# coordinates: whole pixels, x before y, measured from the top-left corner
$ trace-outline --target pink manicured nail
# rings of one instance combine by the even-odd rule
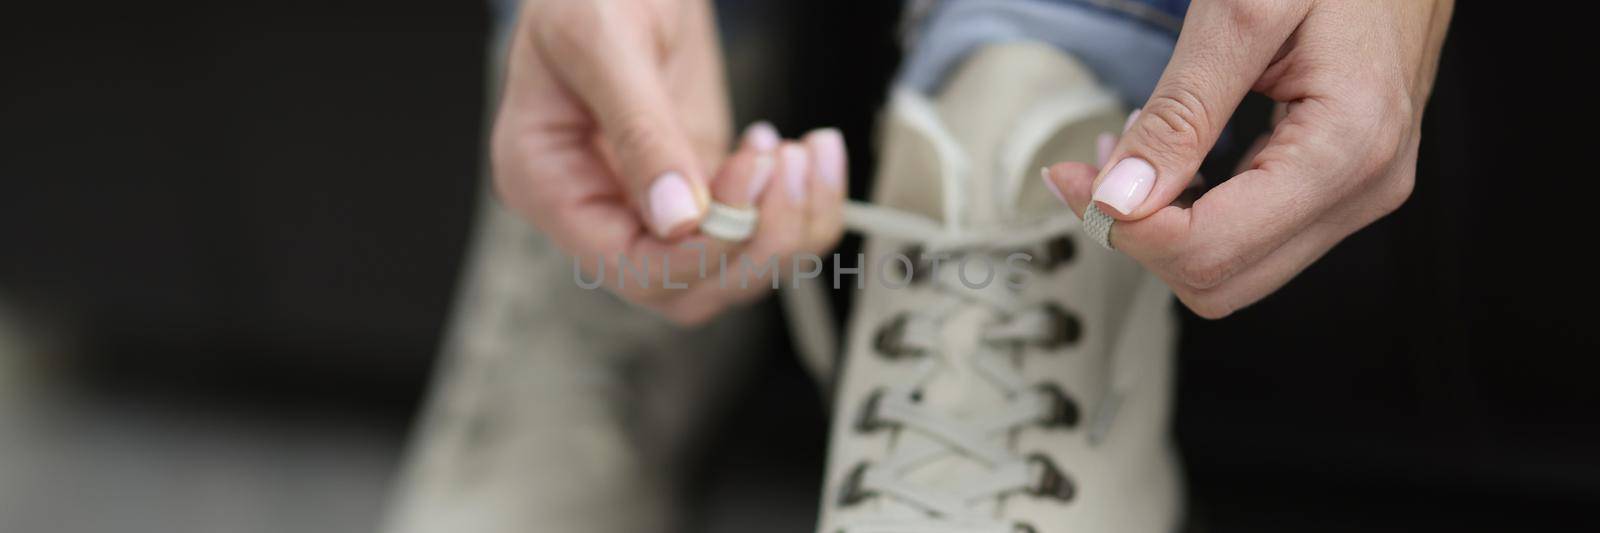
[[[1117,137],[1109,133],[1102,133],[1097,137],[1096,141],[1097,159],[1096,166],[1103,167],[1107,164],[1116,144]]]
[[[842,136],[838,130],[830,128],[814,131],[806,136],[805,141],[815,155],[818,173],[821,177],[824,183],[837,190],[842,187],[845,172],[846,158],[845,148]]]
[[[1134,109],[1129,115],[1126,120],[1123,132],[1126,133],[1127,130],[1130,129],[1140,114],[1142,109]]]
[[[802,146],[795,144],[790,144],[782,147],[780,151],[783,166],[784,180],[789,197],[796,205],[804,203],[806,196],[806,180],[808,169],[808,153]]]
[[[750,125],[745,132],[743,142],[745,146],[760,152],[770,152],[777,149],[781,142],[781,137],[777,129],[771,124],[765,121],[760,121]]]
[[[775,169],[776,163],[772,154],[762,153],[756,158],[749,188],[749,205],[755,205],[766,188]]]
[[[1098,188],[1094,191],[1093,200],[1103,203],[1123,215],[1130,213],[1142,203],[1152,190],[1156,175],[1155,170],[1146,160],[1130,156],[1117,163],[1105,176]]]
[[[648,193],[650,214],[654,229],[658,236],[665,237],[678,225],[696,218],[699,214],[699,208],[688,183],[682,175],[676,172],[668,172],[658,177],[651,185]]]
[[[1050,177],[1050,175],[1048,167],[1041,167],[1041,178],[1047,187],[1064,205],[1069,203],[1062,192]]]

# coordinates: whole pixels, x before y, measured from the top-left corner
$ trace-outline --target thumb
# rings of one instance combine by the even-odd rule
[[[1122,220],[1142,219],[1174,201],[1183,192],[1244,96],[1261,77],[1305,13],[1304,2],[1195,2],[1191,5],[1171,59],[1147,103],[1130,123],[1123,137],[1111,153],[1109,161],[1093,183],[1093,198],[1107,214]]]
[[[658,57],[658,29],[651,19],[636,12],[608,12],[621,3],[583,2],[584,8],[602,11],[577,20],[598,22],[594,24],[573,24],[555,31],[562,37],[548,41],[545,48],[556,71],[578,99],[583,101],[598,124],[603,143],[615,167],[613,172],[651,232],[662,239],[690,233],[704,215],[709,199],[706,179],[692,145],[677,116],[679,110],[669,92]]]

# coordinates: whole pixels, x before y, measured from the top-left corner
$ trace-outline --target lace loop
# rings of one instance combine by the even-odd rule
[[[895,315],[879,328],[873,346],[890,363],[910,365],[906,381],[872,391],[862,406],[854,428],[864,433],[887,430],[916,433],[921,439],[895,439],[895,447],[879,462],[858,464],[844,481],[839,501],[842,506],[857,506],[876,498],[897,502],[899,506],[865,514],[842,526],[840,533],[1011,533],[1031,530],[1031,525],[1003,523],[980,503],[1011,494],[1030,494],[1067,501],[1074,495],[1073,483],[1042,453],[1024,456],[1011,449],[1007,435],[1034,423],[1049,428],[1075,428],[1081,415],[1076,403],[1056,384],[1031,384],[1018,370],[1016,360],[1024,346],[1055,350],[1076,341],[1082,332],[1077,320],[1060,305],[1024,302],[1016,288],[1000,281],[979,287],[961,278],[957,268],[942,268],[915,288],[938,294],[931,304]],[[858,231],[903,242],[926,253],[991,254],[1043,247],[1046,263],[1071,256],[1071,243],[1060,244],[1060,234],[1076,228],[1077,218],[1065,215],[989,230],[960,232],[922,216],[877,206],[851,204],[846,207],[846,224]],[[918,401],[923,386],[941,374],[971,368],[1000,393],[995,404],[965,408],[959,413],[948,412],[934,402]],[[951,456],[977,462],[981,468],[963,472],[959,484],[932,488],[914,481],[906,475],[919,467]],[[974,309],[985,309],[991,318],[981,323],[976,343],[968,353],[948,353],[942,344],[947,322]]]

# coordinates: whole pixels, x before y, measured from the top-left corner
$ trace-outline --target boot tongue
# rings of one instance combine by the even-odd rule
[[[938,95],[937,112],[972,164],[959,184],[959,223],[973,227],[986,227],[1058,213],[1065,208],[1039,178],[1039,168],[1065,160],[1095,162],[1095,139],[1100,133],[1118,131],[1122,113],[1116,99],[1099,87],[1092,74],[1081,64],[1047,44],[1015,43],[983,47],[956,69]]]
[[[957,219],[959,193],[951,190],[968,168],[968,158],[948,131],[933,103],[926,96],[909,89],[897,89],[892,96],[883,127],[886,140],[879,155],[880,164],[877,174],[881,176],[908,176],[904,179],[879,180],[873,195],[873,203],[924,216],[934,220],[949,223]]]

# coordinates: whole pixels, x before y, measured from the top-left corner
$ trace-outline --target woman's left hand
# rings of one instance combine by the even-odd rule
[[[1101,170],[1082,163],[1058,163],[1047,174],[1080,217],[1091,201],[1117,221],[1112,225],[1111,244],[1163,278],[1187,306],[1206,318],[1221,318],[1274,292],[1345,237],[1397,209],[1412,192],[1423,109],[1429,95],[1453,4],[1452,0],[1193,0],[1173,56],[1152,96],[1109,155],[1111,164]],[[1239,173],[1187,206],[1174,205],[1248,90],[1258,91],[1278,102],[1274,125],[1242,162]]]

